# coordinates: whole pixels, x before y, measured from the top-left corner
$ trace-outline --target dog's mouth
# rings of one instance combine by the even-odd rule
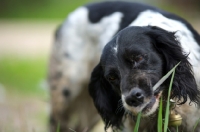
[[[147,116],[153,114],[155,112],[159,105],[159,101],[161,96],[161,92],[157,94],[152,97],[149,102],[142,110],[142,112],[143,116]]]
[[[152,115],[157,109],[159,105],[159,102],[162,92],[160,92],[155,94],[149,99],[147,100],[149,101],[144,101],[146,102],[140,105],[141,106],[133,107],[135,106],[130,106],[124,101],[124,97],[122,95],[122,101],[125,108],[127,110],[133,114],[133,115],[137,115],[140,112],[142,112],[142,116],[145,116],[143,117],[147,116]]]

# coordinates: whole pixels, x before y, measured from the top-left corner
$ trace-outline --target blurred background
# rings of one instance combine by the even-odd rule
[[[0,0],[0,132],[47,132],[48,116],[50,110],[48,88],[46,81],[48,63],[55,29],[59,26],[69,13],[79,6],[83,5],[89,2],[96,2],[101,0]],[[141,2],[149,4],[179,15],[188,20],[199,33],[200,31],[200,1],[196,0],[137,0]]]

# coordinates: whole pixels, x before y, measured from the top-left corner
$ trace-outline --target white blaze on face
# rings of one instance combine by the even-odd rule
[[[116,54],[118,50],[118,45],[116,44],[117,45],[113,48],[115,52]]]

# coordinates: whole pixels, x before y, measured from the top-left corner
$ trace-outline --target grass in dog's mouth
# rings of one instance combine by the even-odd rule
[[[150,102],[143,108],[142,112],[145,113],[146,112],[153,107],[156,101],[157,100],[155,96],[153,96]]]
[[[139,128],[139,127],[141,116],[142,113],[140,112],[139,114],[138,112],[136,124],[134,130],[134,132],[138,132]]]
[[[154,85],[153,90],[158,93],[160,94],[155,94],[156,99],[160,100],[158,114],[158,125],[157,123],[158,127],[157,128],[158,132],[167,132],[169,119],[169,111],[170,99],[170,95],[173,81],[175,73],[176,66],[177,67],[180,63],[180,62],[176,65],[164,76]],[[157,91],[158,89],[162,84],[171,74],[172,74],[170,83],[168,92],[168,96],[167,101],[165,113],[164,123],[163,122],[162,113],[163,109],[162,98],[161,93],[160,93]],[[140,123],[141,113],[142,112],[140,112],[137,117],[136,125],[138,125]],[[134,132],[139,132],[138,129],[139,131],[139,126],[135,126]],[[164,128],[163,129],[163,124],[164,124]]]

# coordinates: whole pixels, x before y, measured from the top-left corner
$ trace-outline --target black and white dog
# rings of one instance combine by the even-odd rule
[[[57,32],[50,65],[49,80],[51,88],[52,111],[51,116],[51,120],[52,126],[59,122],[63,131],[67,131],[70,126],[70,115],[74,116],[78,115],[79,120],[76,123],[77,130],[83,130],[87,127],[91,127],[98,119],[95,111],[92,106],[92,102],[88,96],[86,87],[89,82],[89,92],[98,111],[105,123],[105,128],[111,127],[114,129],[122,129],[125,131],[133,131],[136,115],[141,111],[143,116],[139,131],[151,132],[156,131],[157,117],[156,117],[160,96],[166,99],[169,83],[169,79],[155,92],[152,88],[158,81],[164,75],[179,62],[181,62],[176,71],[171,94],[171,98],[179,103],[174,110],[182,116],[183,122],[179,130],[186,132],[192,131],[193,127],[200,117],[200,111],[198,107],[200,99],[199,85],[200,83],[200,36],[187,21],[175,15],[150,6],[137,3],[121,2],[102,2],[104,3],[91,4],[80,7],[70,14],[66,20]],[[198,125],[195,130],[200,132],[200,125]],[[97,65],[94,69],[90,79],[90,73],[95,65]],[[52,131],[56,130],[54,125]],[[98,62],[101,53],[100,63]]]

